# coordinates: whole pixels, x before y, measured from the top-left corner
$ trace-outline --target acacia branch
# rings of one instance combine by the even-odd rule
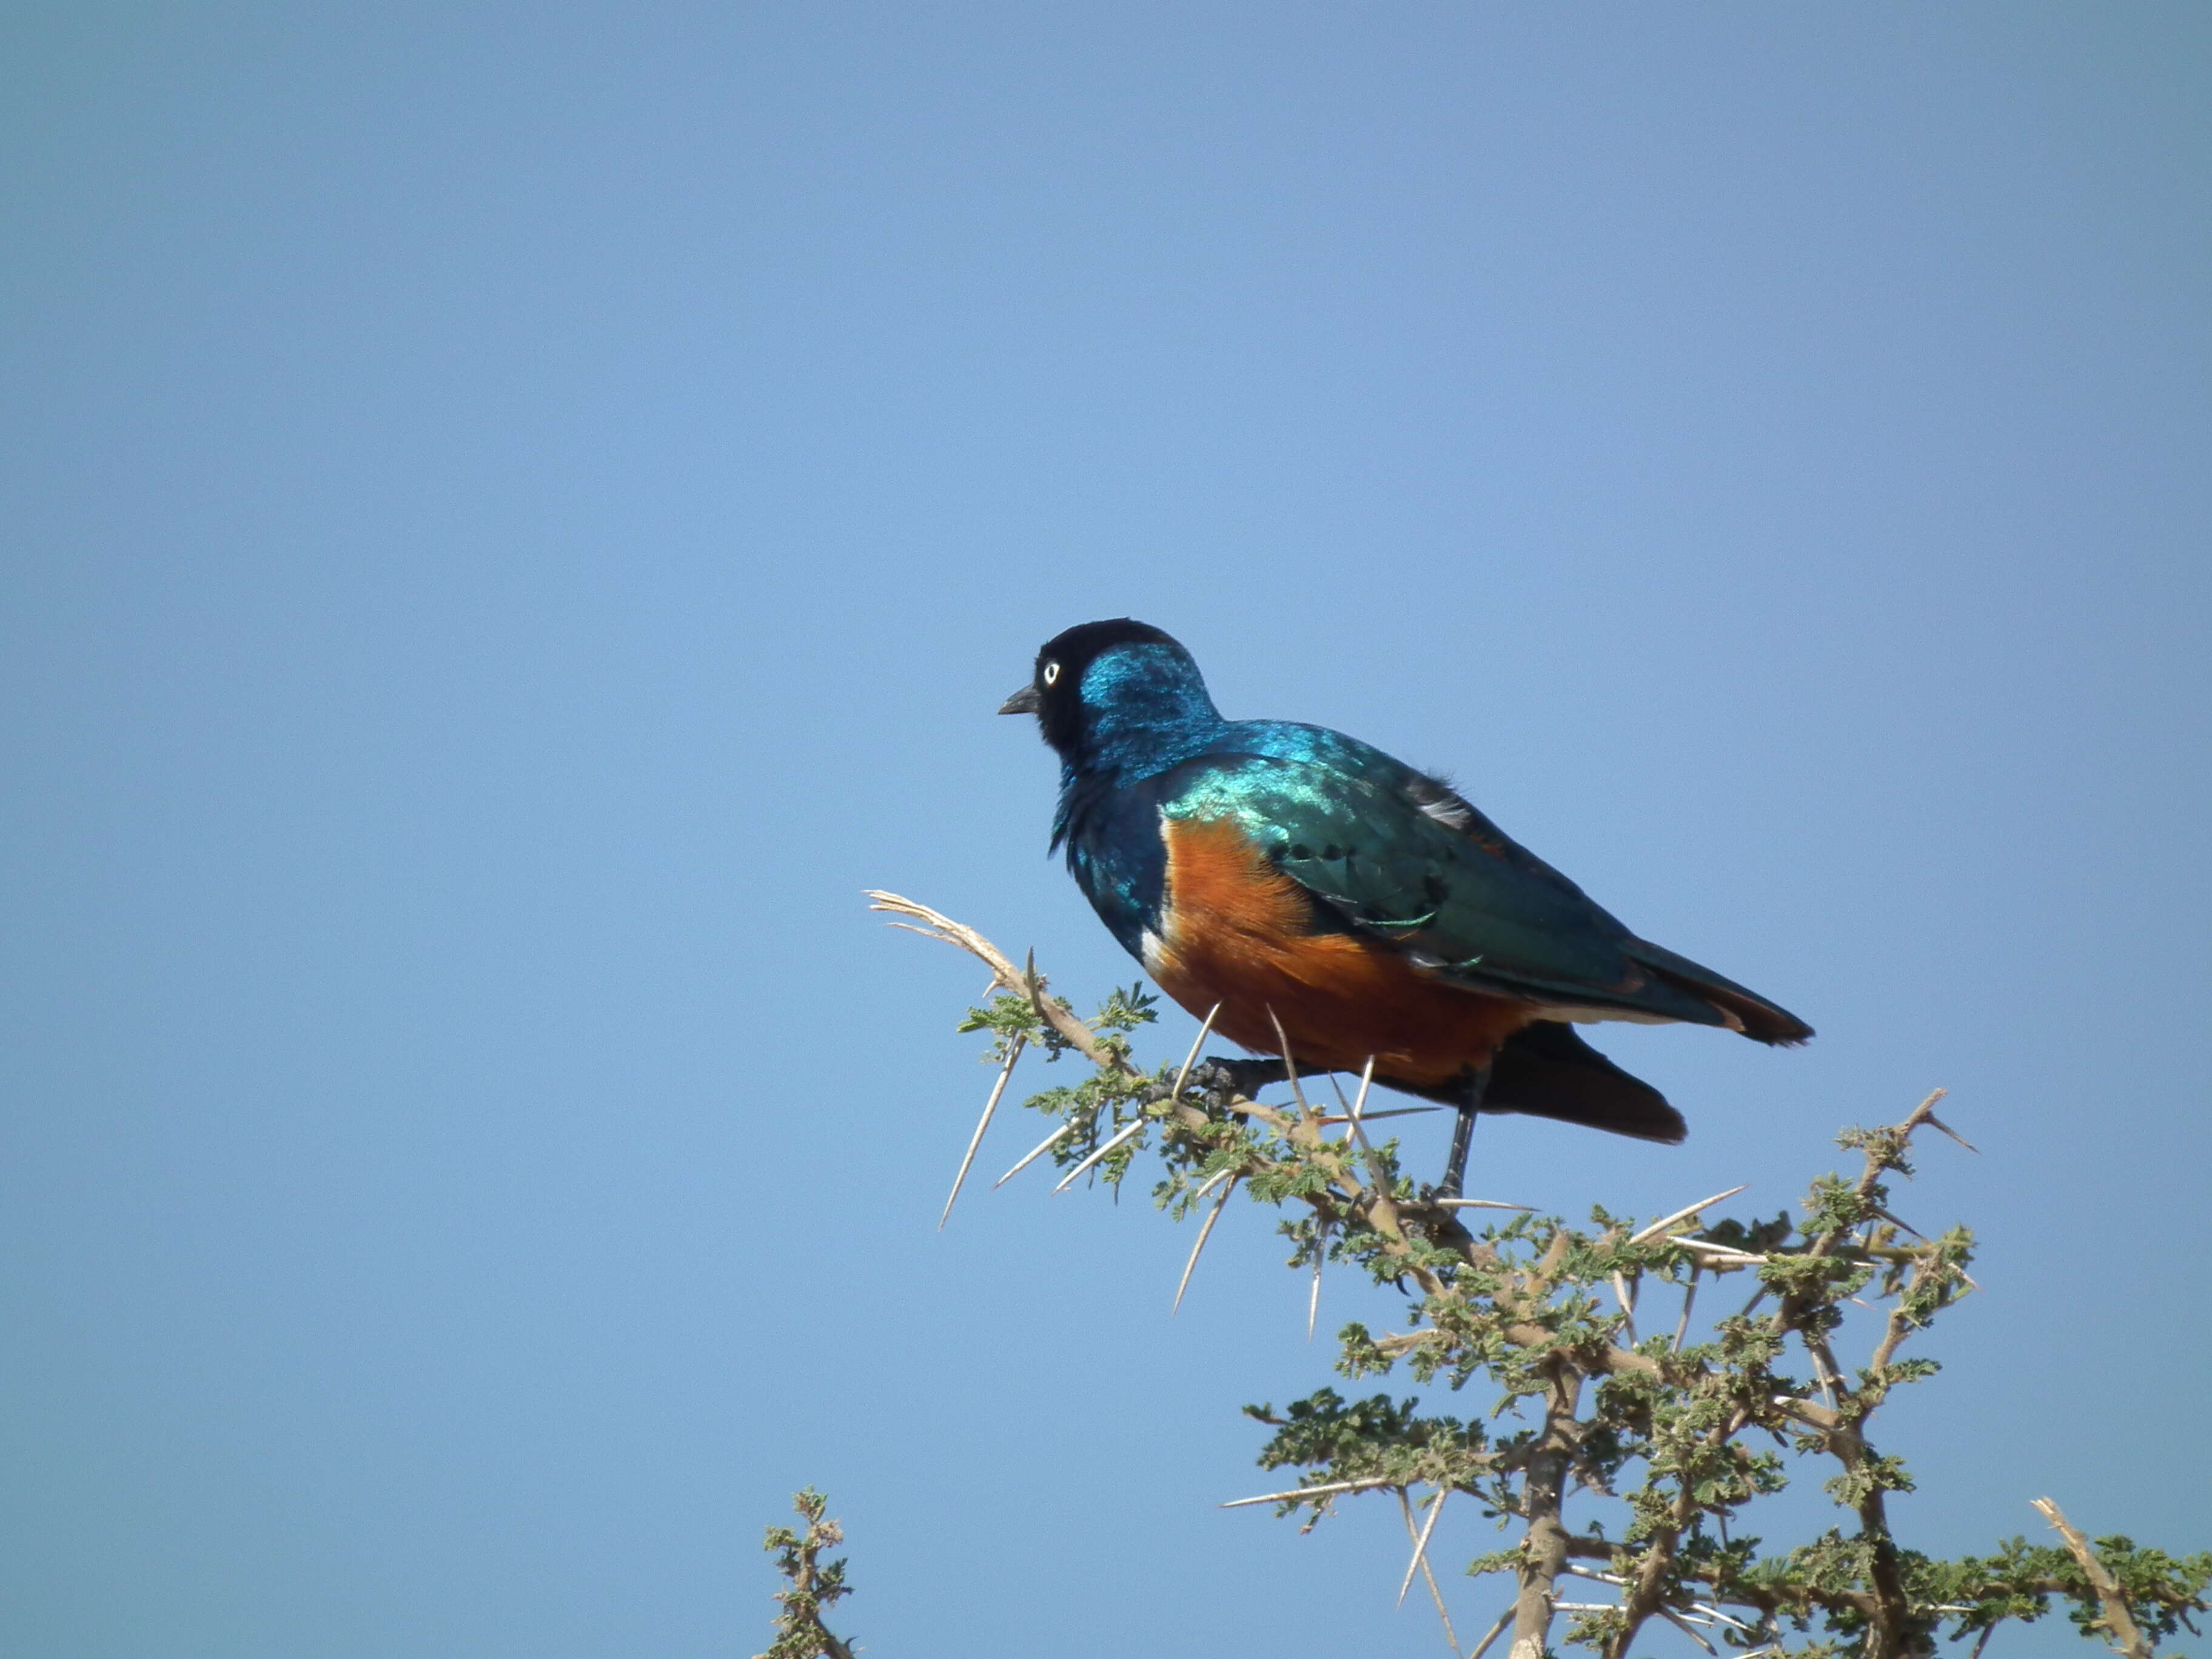
[[[789,1582],[790,1588],[775,1595],[781,1609],[775,1623],[776,1639],[759,1659],[855,1659],[854,1650],[822,1624],[822,1612],[851,1592],[845,1581],[845,1560],[822,1563],[820,1554],[842,1541],[842,1529],[836,1520],[826,1518],[827,1498],[810,1487],[795,1495],[793,1506],[806,1522],[803,1534],[780,1527],[768,1528],[763,1547],[777,1554],[777,1568]]]
[[[1666,1524],[1653,1528],[1649,1546],[1638,1560],[1636,1577],[1625,1587],[1622,1601],[1623,1624],[1606,1649],[1607,1659],[1625,1659],[1644,1626],[1654,1613],[1662,1612],[1682,1535],[1701,1512],[1694,1469],[1679,1468],[1674,1472],[1675,1489]],[[1748,1416],[1741,1408],[1709,1431],[1702,1441],[1706,1449],[1717,1454],[1742,1427]]]
[[[1564,1523],[1562,1512],[1568,1478],[1577,1452],[1577,1411],[1583,1377],[1569,1366],[1555,1365],[1547,1394],[1542,1432],[1523,1463],[1522,1514],[1528,1522],[1522,1542],[1512,1640],[1508,1659],[1540,1659],[1548,1651],[1548,1635],[1558,1578],[1568,1559],[1572,1540]]]
[[[872,900],[988,965],[1001,998],[969,1023],[1081,1052],[1103,1076],[1036,1103],[1090,1132],[1108,1104],[1125,1135],[1127,1103],[1156,1124],[1167,1172],[1157,1200],[1181,1215],[1225,1182],[1199,1233],[1201,1246],[1235,1187],[1310,1217],[1288,1224],[1297,1265],[1332,1249],[1420,1296],[1408,1329],[1374,1337],[1348,1328],[1340,1368],[1356,1376],[1407,1361],[1419,1380],[1442,1376],[1454,1389],[1486,1373],[1505,1387],[1500,1411],[1541,1403],[1541,1425],[1487,1446],[1480,1423],[1418,1413],[1414,1400],[1346,1403],[1326,1389],[1285,1415],[1247,1407],[1278,1431],[1261,1463],[1302,1468],[1315,1484],[1245,1501],[1329,1513],[1335,1497],[1420,1482],[1473,1495],[1520,1533],[1515,1547],[1475,1562],[1474,1571],[1516,1572],[1514,1604],[1478,1650],[1513,1625],[1510,1659],[1545,1659],[1554,1613],[1577,1615],[1569,1639],[1623,1659],[1655,1617],[1697,1627],[1728,1623],[1748,1644],[1778,1641],[1781,1624],[1823,1617],[1859,1638],[1859,1659],[1925,1659],[1940,1621],[1957,1618],[1964,1633],[2037,1613],[2051,1593],[2084,1599],[2058,1551],[1948,1565],[1908,1559],[1893,1538],[1886,1495],[1911,1483],[1868,1441],[1868,1421],[1892,1388],[1923,1370],[1899,1362],[1899,1349],[1965,1285],[1968,1234],[1926,1240],[1889,1213],[1884,1176],[1912,1173],[1905,1159],[1916,1129],[1934,1126],[1937,1091],[1899,1123],[1846,1135],[1866,1161],[1854,1182],[1827,1176],[1815,1183],[1802,1220],[1699,1239],[1676,1227],[1734,1194],[1720,1194],[1642,1229],[1601,1215],[1596,1236],[1559,1224],[1511,1224],[1478,1241],[1449,1204],[1410,1187],[1364,1127],[1367,1085],[1341,1119],[1249,1099],[1268,1079],[1260,1061],[1194,1066],[1206,1027],[1180,1073],[1142,1072],[1120,1034],[1149,1016],[1140,997],[1086,1024],[981,935],[913,902],[878,891]],[[1779,1459],[1737,1443],[1755,1427],[1790,1453],[1832,1455],[1844,1469],[1836,1496],[1858,1524],[1780,1557],[1728,1534],[1736,1509],[1783,1484]],[[1685,1351],[1681,1334],[1640,1351],[1631,1326],[1605,1310],[1604,1285],[1688,1269],[1693,1277],[1751,1268],[1763,1286],[1750,1305]],[[1834,1334],[1867,1285],[1871,1302],[1888,1304],[1865,1370],[1847,1375],[1836,1358]],[[1632,1523],[1620,1540],[1567,1532],[1564,1506],[1577,1488],[1630,1504]],[[2149,1659],[2124,1595],[2093,1553],[2082,1562],[2121,1653]],[[2163,1571],[2168,1588],[2137,1591],[2137,1606],[2196,1608],[2212,1558],[2193,1558]],[[1559,1579],[1571,1560],[1605,1562],[1619,1607],[1561,1602]],[[1811,1360],[1819,1395],[1775,1369],[1794,1346]],[[1758,1628],[1718,1610],[1726,1606],[1757,1613]],[[1428,1565],[1419,1533],[1408,1577]]]
[[[1065,1040],[1097,1066],[1136,1079],[1146,1075],[1056,1000],[1045,995],[1046,979],[1031,967],[1019,969],[989,940],[981,933],[917,902],[881,890],[865,890],[872,910],[913,917],[922,926],[902,922],[892,925],[954,945],[981,960],[994,973],[994,988],[1028,998],[1039,1015]]]
[[[2045,1498],[2032,1500],[2032,1506],[2045,1517],[2082,1570],[2099,1601],[2102,1612],[2100,1622],[2108,1632],[2112,1648],[2133,1659],[2150,1659],[2151,1650],[2132,1618],[2125,1594],[2082,1534],[2071,1526],[2055,1500]]]

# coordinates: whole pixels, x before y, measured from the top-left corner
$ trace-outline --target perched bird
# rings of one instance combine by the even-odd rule
[[[1458,1192],[1477,1112],[1526,1113],[1671,1144],[1685,1137],[1685,1122],[1658,1091],[1613,1065],[1576,1035],[1574,1024],[1610,1020],[1719,1025],[1767,1044],[1798,1044],[1814,1034],[1796,1016],[1707,968],[1638,937],[1553,869],[1512,841],[1446,783],[1351,737],[1313,725],[1223,719],[1188,650],[1158,628],[1122,618],[1084,623],[1055,636],[1038,652],[1031,682],[1006,701],[1000,714],[1035,714],[1062,768],[1052,842],[1104,923],[1170,998],[1200,1017],[1218,1006],[1214,1029],[1255,1054],[1284,1055],[1306,1071],[1360,1071],[1372,1057],[1376,1082],[1459,1109],[1443,1193]]]

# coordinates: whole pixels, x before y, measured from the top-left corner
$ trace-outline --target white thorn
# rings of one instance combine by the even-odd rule
[[[1431,1504],[1398,1593],[1397,1604],[1401,1606],[1417,1571],[1424,1560],[1428,1543],[1446,1498],[1449,1495],[1450,1487],[1440,1486]]]
[[[1062,1124],[1015,1164],[994,1183],[994,1188],[1001,1186],[1072,1133],[1072,1125]]]
[[[1286,1077],[1302,1115],[1311,1117],[1314,1114],[1303,1092],[1296,1062],[1290,1052],[1290,1047],[1285,1029],[1271,1005],[1267,1011],[1279,1040],[1285,1068]]]
[[[1697,1215],[1703,1210],[1747,1189],[1749,1183],[1743,1183],[1680,1210],[1659,1220],[1632,1237],[1628,1242],[1633,1246],[1651,1243],[1676,1223]]]
[[[1389,1478],[1377,1477],[1304,1487],[1225,1502],[1217,1506],[1224,1509],[1246,1506],[1379,1488],[1394,1484]]]
[[[1017,1034],[1010,1046],[1008,1055],[992,1089],[963,1159],[939,1224],[939,1231],[944,1229],[984,1136],[1027,1041],[1025,1035]]]
[[[1178,1285],[1171,1311],[1171,1316],[1177,1312],[1201,1251],[1215,1224],[1234,1190],[1236,1177],[1232,1176],[1202,1224]]]
[[[1077,1179],[1146,1126],[1150,1120],[1140,1114],[1073,1168],[1053,1190],[1056,1194],[1064,1190]]]
[[[1359,1089],[1349,1109],[1350,1133],[1364,1148],[1365,1143],[1363,1124],[1363,1114],[1372,1081],[1375,1066],[1375,1056],[1370,1054],[1363,1068]]]
[[[1189,1073],[1223,1005],[1217,1001],[1206,1017],[1177,1076],[1174,1087],[1169,1097],[1171,1102],[1179,1101]]]
[[[1315,1259],[1310,1297],[1307,1339],[1310,1343],[1314,1338],[1317,1317],[1317,1310],[1328,1241],[1328,1223],[1322,1222],[1317,1224]]]

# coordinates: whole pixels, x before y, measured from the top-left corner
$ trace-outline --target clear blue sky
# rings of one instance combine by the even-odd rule
[[[890,885],[971,920],[1087,999],[1133,971],[1044,850],[1054,773],[1032,731],[991,713],[1060,627],[1126,611],[1185,638],[1228,712],[1321,720],[1436,768],[1637,927],[1802,1010],[1821,1036],[1788,1055],[1696,1030],[1607,1033],[1692,1120],[1673,1152],[1518,1120],[1484,1125],[1478,1186],[1546,1206],[1667,1209],[1740,1179],[1770,1213],[1826,1166],[1837,1124],[1895,1116],[1939,1083],[1982,1157],[1934,1147],[1905,1217],[1980,1228],[1986,1287],[1934,1344],[1949,1372],[1893,1413],[1928,1492],[1900,1506],[1911,1542],[1955,1551],[2036,1528],[2029,1498],[2178,1548],[2211,1546],[2206,1319],[2212,543],[2212,17],[2199,7],[1225,8],[19,9],[0,87],[0,1647],[27,1656],[732,1655],[763,1645],[770,1583],[756,1543],[801,1481],[832,1491],[862,1586],[847,1621],[880,1655],[1442,1652],[1425,1608],[1395,1613],[1396,1521],[1356,1511],[1312,1536],[1215,1502],[1262,1487],[1239,1406],[1326,1380],[1267,1216],[1232,1209],[1179,1318],[1166,1308],[1188,1237],[1132,1201],[974,1191],[941,1237],[934,1217],[988,1079],[951,1025],[980,976],[863,912],[859,889]],[[2050,1629],[2002,1638],[1997,1656],[2073,1650]],[[1455,1584],[1462,1627],[1486,1625],[1498,1591]],[[1333,1283],[1325,1322],[1390,1308]],[[985,1148],[994,1173],[1030,1138],[1018,1122]],[[1446,1548],[1493,1547],[1470,1513]]]

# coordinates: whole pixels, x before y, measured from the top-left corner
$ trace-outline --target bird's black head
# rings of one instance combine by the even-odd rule
[[[1031,682],[1006,700],[1000,714],[1036,714],[1044,739],[1073,767],[1098,761],[1125,763],[1143,760],[1146,750],[1173,747],[1219,724],[1219,719],[1193,658],[1178,641],[1157,628],[1126,617],[1079,624],[1049,640],[1038,653]]]

